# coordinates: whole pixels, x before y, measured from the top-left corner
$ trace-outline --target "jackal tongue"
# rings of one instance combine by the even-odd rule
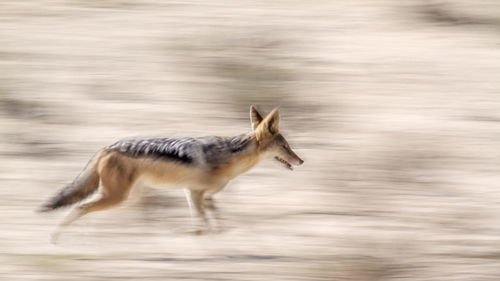
[[[293,167],[290,163],[283,159],[277,156],[275,156],[275,159],[284,164],[288,169],[293,170]]]

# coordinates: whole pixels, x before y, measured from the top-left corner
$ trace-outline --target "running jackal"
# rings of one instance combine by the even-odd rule
[[[293,165],[300,165],[304,162],[293,152],[285,139],[279,132],[279,112],[276,108],[264,118],[252,105],[250,111],[252,132],[232,137],[220,137],[214,136],[195,138],[166,138],[122,140],[99,151],[90,161],[78,177],[41,207],[40,211],[49,211],[76,203],[88,197],[99,189],[99,194],[90,201],[79,205],[65,218],[60,227],[66,226],[86,214],[116,206],[125,200],[133,186],[182,186],[185,190],[191,211],[204,221],[205,227],[209,227],[204,207],[204,198],[218,192],[225,187],[230,180],[247,171],[263,159],[273,158],[280,162],[287,168],[292,170]],[[57,237],[58,230],[53,238]]]

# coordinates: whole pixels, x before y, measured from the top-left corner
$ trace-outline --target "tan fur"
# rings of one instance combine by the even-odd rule
[[[222,162],[216,165],[197,165],[146,157],[132,157],[117,151],[104,151],[99,154],[92,163],[92,167],[96,172],[101,183],[99,195],[91,201],[77,206],[63,222],[60,227],[65,226],[82,216],[91,212],[102,210],[115,206],[127,199],[129,193],[134,186],[164,186],[172,188],[180,187],[185,188],[191,210],[196,212],[208,227],[208,221],[204,210],[203,199],[221,190],[230,180],[254,167],[260,160],[276,155],[299,166],[303,162],[289,147],[285,140],[278,132],[279,114],[277,109],[273,110],[268,116],[262,118],[255,108],[251,107],[251,119],[254,130],[250,137],[251,145],[242,152],[231,154]]]
[[[232,179],[241,174],[247,171],[256,165],[259,161],[259,155],[257,150],[251,154],[238,156],[230,160],[230,162],[225,165],[223,165],[218,169],[214,171],[209,177],[216,177],[216,178],[220,177],[230,179]]]

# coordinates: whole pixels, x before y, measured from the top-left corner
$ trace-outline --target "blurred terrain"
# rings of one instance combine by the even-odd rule
[[[2,0],[0,10],[0,280],[433,280],[473,281],[500,280],[500,173],[500,2],[484,0],[402,1],[391,0],[364,1],[138,1],[124,0],[30,1]],[[252,103],[265,112],[281,105],[282,131],[306,164],[291,172],[269,160],[229,184],[217,197],[223,232],[200,236],[190,235],[189,212],[182,190],[145,189],[141,197],[115,209],[88,215],[66,230],[57,246],[49,243],[49,236],[68,210],[45,214],[34,213],[36,207],[75,177],[96,150],[124,137],[232,135],[249,131],[248,108]]]

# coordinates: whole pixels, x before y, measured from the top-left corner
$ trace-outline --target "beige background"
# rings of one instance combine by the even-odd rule
[[[2,0],[0,10],[0,280],[454,280],[498,280],[500,275],[500,197],[499,189],[500,139],[500,6],[497,1],[145,1],[30,1]],[[248,108],[252,102],[265,112],[280,104],[283,133],[306,163],[292,173],[274,162],[264,163],[233,182],[217,196],[224,231],[200,237],[190,234],[189,212],[181,190],[146,189],[142,198],[114,210],[88,215],[66,231],[57,246],[49,244],[49,235],[68,210],[38,215],[34,209],[77,174],[95,151],[123,137],[227,135],[242,133],[249,129]]]

